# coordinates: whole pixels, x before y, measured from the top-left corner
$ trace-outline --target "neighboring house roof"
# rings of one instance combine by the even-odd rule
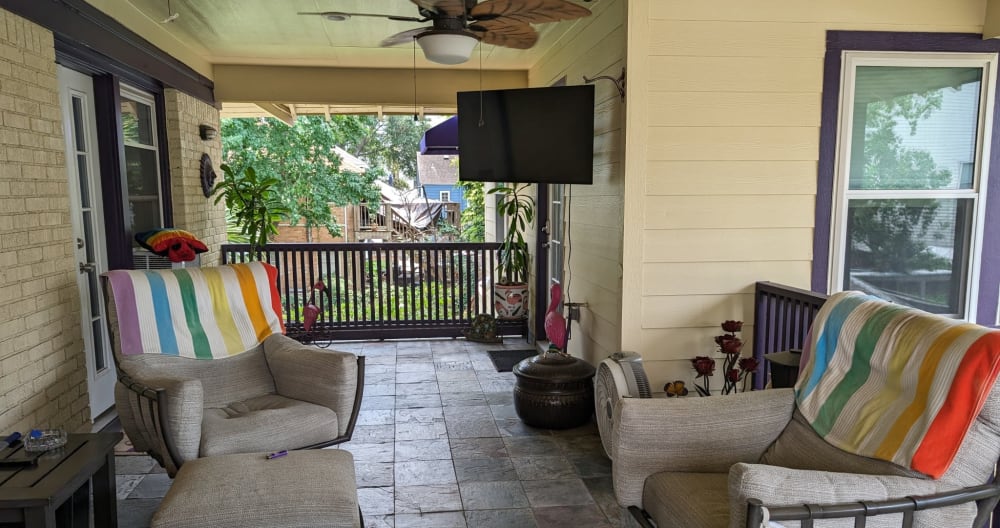
[[[356,173],[364,173],[369,167],[368,163],[352,155],[343,149],[335,146],[334,150],[341,159],[341,164],[340,169],[343,171],[348,171]]]
[[[458,179],[458,168],[454,162],[457,156],[441,155],[418,155],[418,172],[420,184],[434,184],[453,185],[457,183]]]

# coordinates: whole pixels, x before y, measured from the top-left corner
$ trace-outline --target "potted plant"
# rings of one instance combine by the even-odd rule
[[[502,196],[503,200],[497,205],[498,212],[506,218],[506,231],[499,249],[499,266],[500,278],[494,286],[494,303],[498,319],[518,319],[527,317],[528,269],[530,255],[523,233],[533,220],[534,214],[534,199],[526,193],[530,184],[524,184],[519,186],[515,185],[494,187],[488,193]]]
[[[253,167],[248,166],[238,171],[223,163],[221,167],[225,175],[224,179],[216,185],[214,192],[216,196],[215,203],[225,200],[227,211],[227,222],[233,222],[238,230],[240,238],[245,237],[250,246],[250,260],[259,258],[259,249],[266,244],[270,236],[277,234],[277,222],[289,211],[283,204],[276,188],[281,183],[278,179],[258,174]]]

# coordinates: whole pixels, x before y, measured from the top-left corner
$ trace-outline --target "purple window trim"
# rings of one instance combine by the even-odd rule
[[[828,292],[829,262],[835,162],[842,64],[842,51],[874,51],[994,53],[1000,52],[1000,41],[984,40],[980,34],[950,33],[838,31],[828,31],[824,68],[821,120],[811,286],[813,291]],[[1000,285],[1000,145],[994,145],[990,153],[983,232],[978,290],[977,323],[996,327],[998,296]],[[1000,88],[996,94],[991,138],[994,144],[1000,140]]]

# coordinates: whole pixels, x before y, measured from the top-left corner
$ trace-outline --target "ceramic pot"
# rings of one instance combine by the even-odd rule
[[[527,305],[529,288],[527,284],[523,283],[516,283],[514,284],[496,284],[494,287],[494,305],[497,319],[522,319],[527,317]]]
[[[517,381],[513,391],[515,410],[522,421],[529,426],[551,429],[564,429],[581,426],[589,421],[594,411],[594,397],[593,380],[596,370],[592,365],[579,359],[557,353],[547,352],[521,361],[512,369]]]

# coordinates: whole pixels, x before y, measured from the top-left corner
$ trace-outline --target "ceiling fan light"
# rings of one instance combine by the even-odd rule
[[[437,63],[451,65],[466,62],[469,58],[478,41],[475,37],[460,33],[428,32],[417,37],[417,42],[422,49],[427,60]]]

